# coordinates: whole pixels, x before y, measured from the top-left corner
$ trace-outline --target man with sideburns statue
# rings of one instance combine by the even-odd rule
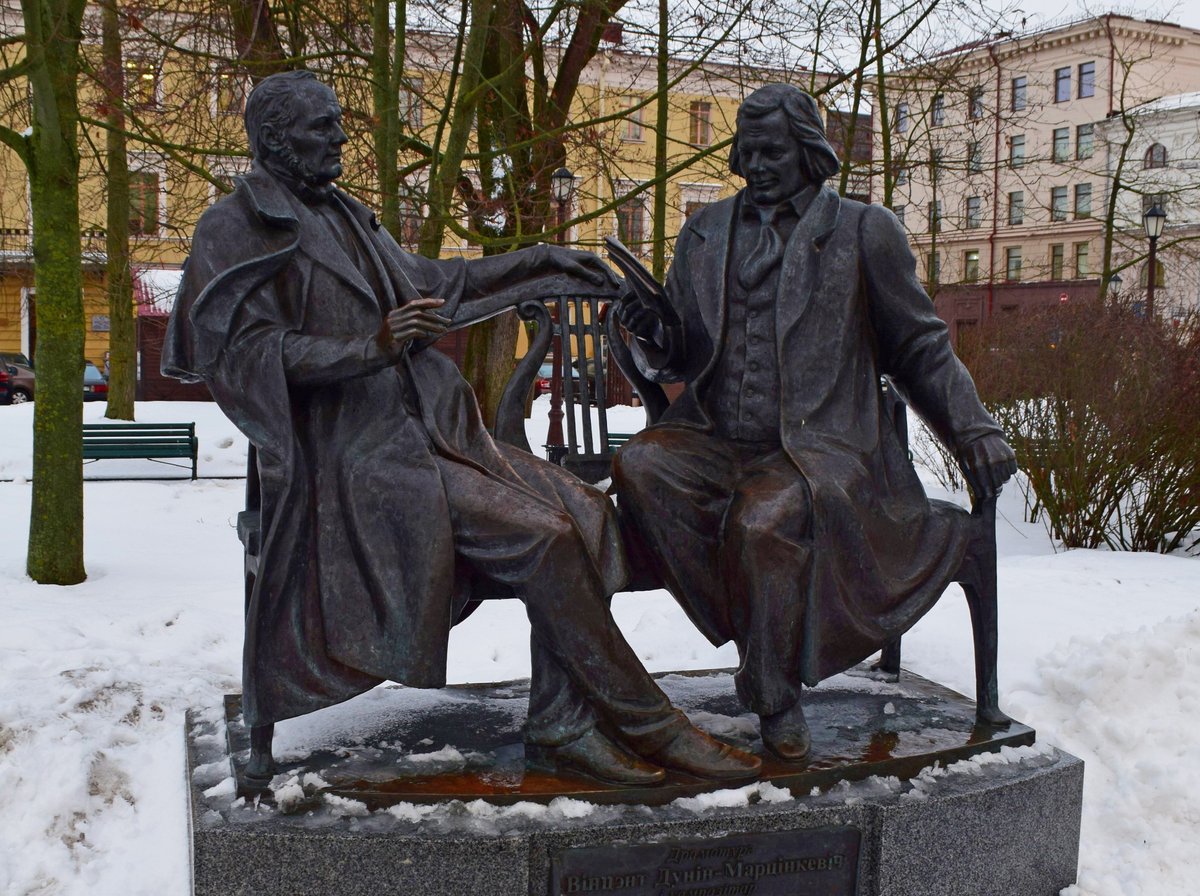
[[[526,754],[532,765],[575,770],[617,784],[655,785],[669,768],[716,781],[753,778],[760,760],[702,734],[671,706],[623,638],[609,612],[607,598],[626,583],[627,571],[611,505],[601,492],[526,452],[492,441],[473,395],[450,358],[429,347],[459,307],[505,288],[557,274],[594,287],[615,282],[595,255],[546,246],[475,260],[431,260],[404,252],[365,207],[335,187],[346,137],[335,93],[305,71],[268,76],[254,88],[244,113],[254,168],[198,222],[164,350],[163,372],[181,379],[205,382],[219,405],[257,448],[262,500],[259,568],[246,615],[243,710],[254,743],[248,775],[257,780],[270,777],[272,723],[343,701],[388,679],[418,688],[444,685],[448,633],[480,583],[505,585],[524,602],[532,627],[532,676]]]

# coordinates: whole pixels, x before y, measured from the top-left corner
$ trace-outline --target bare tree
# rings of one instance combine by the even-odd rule
[[[24,34],[6,34],[0,40],[6,48],[21,43],[24,57],[0,70],[0,83],[27,79],[31,105],[31,126],[25,133],[0,125],[0,140],[22,160],[29,174],[33,228],[33,250],[39,321],[38,392],[34,418],[33,490],[26,572],[38,583],[68,585],[84,581],[81,452],[81,403],[83,359],[82,261],[79,206],[79,112],[77,86],[84,0],[21,0]]]

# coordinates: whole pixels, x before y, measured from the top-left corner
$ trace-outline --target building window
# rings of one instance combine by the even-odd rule
[[[1008,221],[1009,225],[1019,225],[1023,224],[1024,210],[1024,194],[1022,190],[1008,193]]]
[[[1143,169],[1152,169],[1165,168],[1167,165],[1167,151],[1165,146],[1159,143],[1155,143],[1149,147],[1144,157],[1143,164]]]
[[[214,183],[210,183],[209,196],[210,203],[233,191],[235,184],[235,178],[246,173],[250,166],[249,160],[243,157],[234,158],[224,157],[208,157],[205,162]]]
[[[1085,184],[1078,184],[1075,186],[1074,201],[1074,215],[1076,219],[1083,219],[1092,217],[1092,186],[1089,182]]]
[[[940,93],[934,95],[932,102],[930,121],[932,126],[941,126],[945,124],[945,103],[944,94]]]
[[[895,170],[895,186],[903,186],[908,184],[910,179],[908,168],[904,165],[900,165]]]
[[[1069,157],[1069,153],[1070,131],[1068,127],[1060,127],[1053,130],[1053,143],[1052,158],[1054,162],[1066,162]]]
[[[1005,279],[1008,281],[1019,281],[1021,278],[1022,266],[1022,252],[1021,247],[1010,247],[1005,250]]]
[[[1056,222],[1067,221],[1067,214],[1068,190],[1066,186],[1057,186],[1052,188],[1051,195],[1051,220]]]
[[[401,90],[399,100],[399,113],[410,131],[419,131],[423,126],[423,110],[424,106],[422,98],[424,91],[424,79],[409,79],[409,88]]]
[[[893,211],[901,227],[905,227],[906,204],[899,204],[894,206]]]
[[[1085,98],[1094,96],[1095,92],[1095,65],[1094,61],[1081,63],[1078,67],[1078,98]]]
[[[894,129],[897,133],[906,133],[909,127],[909,107],[908,103],[899,103],[896,110]]]
[[[1025,162],[1025,154],[1026,142],[1024,134],[1017,134],[1010,137],[1010,150],[1009,163],[1012,168],[1018,168],[1023,166]]]
[[[400,199],[400,229],[399,242],[404,248],[414,251],[418,248],[423,220],[422,210],[420,206],[414,199]]]
[[[1079,280],[1087,277],[1089,273],[1089,266],[1088,262],[1089,246],[1087,242],[1083,242],[1074,244],[1075,276]]]
[[[932,251],[927,256],[927,272],[929,285],[937,285],[940,281],[940,252],[936,251]]]
[[[689,142],[695,146],[708,146],[712,143],[711,122],[711,103],[703,101],[694,101],[690,104],[689,115]]]
[[[965,227],[969,229],[982,227],[982,198],[979,196],[971,196],[966,199]]]
[[[645,251],[647,212],[644,193],[626,200],[615,209],[618,238],[634,252],[641,253]],[[616,186],[618,193],[631,191],[637,187],[634,183],[619,182]]]
[[[1092,158],[1094,151],[1094,125],[1090,123],[1077,126],[1076,131],[1076,160],[1084,160]]]
[[[1063,67],[1055,70],[1054,75],[1054,102],[1059,103],[1069,101],[1071,94],[1070,84],[1071,78],[1071,71],[1070,67]]]
[[[681,186],[679,201],[682,207],[684,223],[686,221],[706,207],[716,202],[719,198],[720,187],[715,185],[699,184],[690,184]]]
[[[941,205],[940,201],[934,201],[927,204],[927,218],[928,230],[936,233],[940,226],[941,216]]]
[[[644,107],[639,105],[640,101],[636,98],[628,98],[625,102],[625,110],[624,129],[622,135],[622,139],[629,142],[640,142],[644,141],[643,118]]]
[[[1165,211],[1167,211],[1168,195],[1164,193],[1150,193],[1142,195],[1142,212],[1143,216],[1156,205]]]
[[[130,208],[130,234],[136,236],[156,235],[159,231],[160,193],[160,175],[151,169],[129,172]]]
[[[984,88],[980,86],[976,86],[971,88],[968,95],[968,111],[970,119],[979,119],[983,117],[984,113]]]
[[[1155,287],[1165,287],[1165,265],[1157,259],[1155,261]],[[1140,278],[1140,286],[1145,289],[1148,285],[1148,275],[1149,267],[1148,262],[1141,267]]]
[[[940,170],[942,168],[944,159],[944,150],[940,147],[936,147],[931,150],[930,171],[931,180],[936,183],[938,179]]]
[[[125,94],[127,103],[132,109],[148,109],[157,107],[159,79],[158,67],[152,59],[131,56],[124,61]]]
[[[978,173],[982,172],[982,148],[980,142],[976,141],[968,142],[967,149],[967,167],[969,173]]]
[[[1062,280],[1064,277],[1065,248],[1063,244],[1052,244],[1050,247],[1050,280]]]
[[[1027,104],[1026,100],[1027,80],[1025,76],[1013,78],[1011,82],[1011,110],[1016,112],[1025,110]]]
[[[215,96],[215,112],[222,115],[241,115],[244,111],[245,102],[247,95],[247,82],[245,77],[234,69],[223,68],[216,71]]]
[[[963,281],[970,283],[978,282],[979,277],[979,250],[965,250],[963,257]]]

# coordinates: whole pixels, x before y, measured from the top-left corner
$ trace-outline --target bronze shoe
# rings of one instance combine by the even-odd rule
[[[529,744],[525,746],[526,764],[529,768],[550,773],[565,771],[580,772],[603,782],[623,786],[646,786],[659,784],[665,780],[665,773],[663,769],[625,751],[593,728],[575,740],[559,746]]]
[[[811,737],[800,702],[798,701],[790,708],[778,713],[761,717],[761,733],[765,747],[781,759],[788,762],[799,762],[808,758],[811,747]]]
[[[645,757],[665,768],[710,780],[726,782],[754,780],[761,772],[762,762],[758,757],[715,739],[689,724],[685,727],[668,743]]]

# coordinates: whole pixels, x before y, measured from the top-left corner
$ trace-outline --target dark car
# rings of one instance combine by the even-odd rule
[[[0,353],[0,373],[4,374],[0,379],[0,403],[9,403],[14,404],[33,401],[35,393],[35,373],[31,362],[21,353]],[[82,399],[86,401],[107,401],[108,387],[107,379],[95,364],[85,360]]]
[[[90,361],[85,361],[83,385],[83,401],[107,401],[108,383],[100,369]]]

